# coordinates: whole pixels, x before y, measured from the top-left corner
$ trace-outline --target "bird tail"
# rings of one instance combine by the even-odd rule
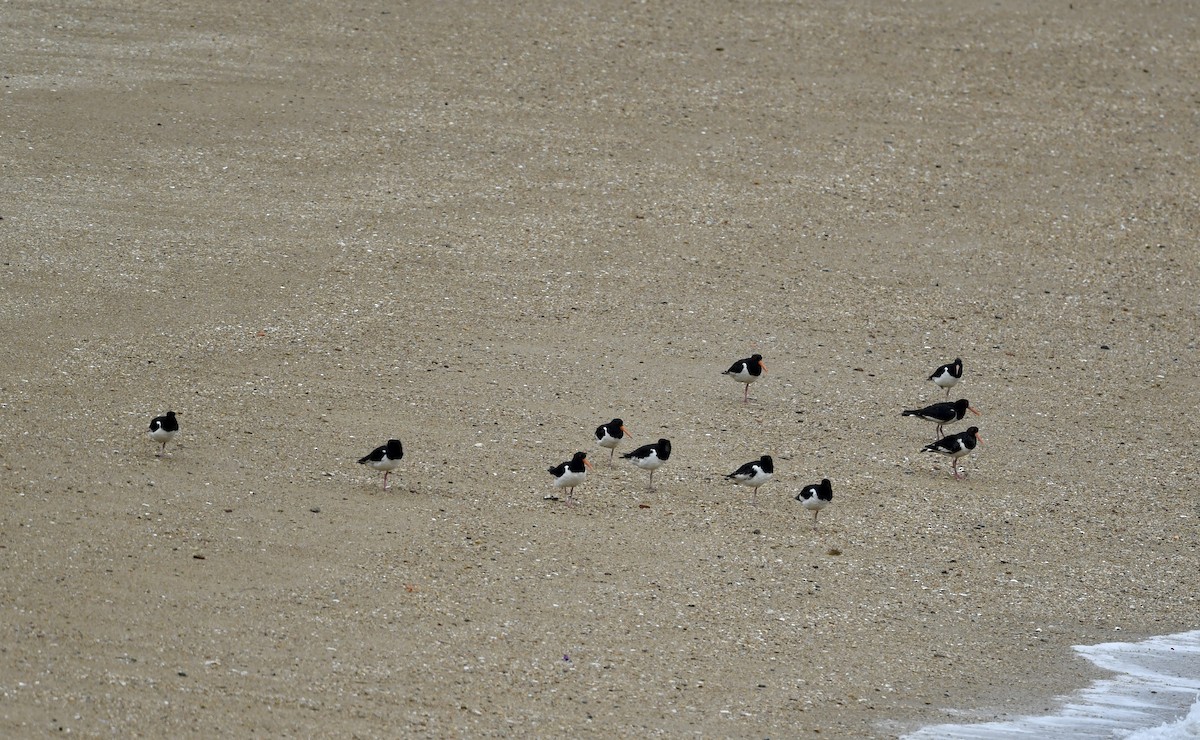
[[[370,455],[368,455],[363,457],[357,461],[360,464],[366,464],[370,459]]]
[[[902,416],[908,416],[917,415],[920,413],[919,410],[902,410]]]

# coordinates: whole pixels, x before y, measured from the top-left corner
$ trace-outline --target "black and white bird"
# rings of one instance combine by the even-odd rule
[[[821,510],[831,503],[833,496],[831,482],[827,479],[823,479],[820,483],[807,486],[797,494],[796,500],[801,502],[804,508],[813,512],[813,529],[817,528],[817,519]]]
[[[555,477],[554,486],[560,489],[566,488],[568,492],[567,497],[567,503],[573,503],[573,489],[586,479],[587,469],[592,467],[591,463],[586,458],[586,452],[580,451],[574,454],[571,460],[560,463],[546,470]]]
[[[757,504],[757,491],[759,487],[769,481],[773,476],[774,469],[772,456],[764,455],[758,460],[745,463],[732,473],[724,477],[740,485],[748,486],[753,489],[753,496],[752,503]]]
[[[958,463],[958,459],[973,451],[977,445],[981,444],[982,440],[977,427],[973,426],[965,431],[957,434],[947,436],[922,448],[921,452],[933,452],[951,457],[954,477],[958,479],[965,476],[965,470],[960,477]]]
[[[668,461],[672,450],[671,443],[668,439],[660,438],[656,443],[644,445],[627,454],[623,454],[623,459],[627,459],[643,470],[648,470],[650,474],[649,483],[649,489],[653,490],[653,476],[655,471]]]
[[[947,398],[950,389],[958,383],[962,376],[963,372],[963,366],[961,358],[957,358],[951,363],[945,364],[939,367],[930,375],[928,379],[934,382],[937,386],[946,390]]]
[[[744,402],[748,402],[748,391],[749,385],[759,379],[768,369],[763,363],[761,354],[755,354],[750,357],[734,362],[723,374],[744,385]]]
[[[383,487],[386,491],[389,486],[388,478],[391,471],[395,470],[399,465],[404,453],[401,441],[397,439],[389,439],[385,444],[378,447],[365,456],[358,460],[358,464],[363,464],[373,469],[384,472]]]
[[[633,437],[624,426],[621,418],[614,418],[611,421],[596,428],[595,435],[598,446],[610,449],[610,462],[612,461],[615,449],[626,435]]]
[[[176,436],[179,430],[179,425],[174,411],[168,411],[165,415],[154,417],[149,423],[149,437],[155,442],[161,444],[158,457],[165,453],[165,445]]]
[[[968,411],[979,416],[980,412],[971,406],[968,400],[964,398],[953,402],[946,401],[933,404],[920,409],[903,410],[902,416],[913,416],[936,424],[935,439],[941,438],[944,425],[962,420]]]

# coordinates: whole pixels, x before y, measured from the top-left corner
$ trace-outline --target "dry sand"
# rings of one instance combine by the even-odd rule
[[[47,2],[4,3],[1,252],[0,513],[0,735],[283,736],[891,736],[930,721],[1039,711],[1098,676],[1069,646],[1200,627],[1197,494],[1198,6],[1192,2],[685,2],[421,3]],[[925,375],[961,355],[967,376],[955,393],[979,407],[984,446],[966,460],[966,481],[918,451],[934,430],[898,412],[942,397]],[[645,491],[646,474],[599,451],[576,507],[553,502],[548,467],[589,446],[593,427],[620,414],[640,444],[669,436],[676,453]],[[408,450],[391,491],[354,460],[395,434]],[[767,451],[778,465],[757,506],[721,476]],[[770,368],[746,404],[721,369],[757,350]],[[836,495],[815,533],[793,494],[826,476]],[[161,460],[144,433],[150,417],[180,411],[184,431]]]

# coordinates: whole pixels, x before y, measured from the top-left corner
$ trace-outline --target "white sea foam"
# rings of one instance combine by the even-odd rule
[[[1200,738],[1200,702],[1196,702],[1186,716],[1178,721],[1144,730],[1137,731],[1127,736],[1126,740],[1179,740],[1185,738]]]
[[[1120,738],[1124,740],[1176,740],[1200,738],[1200,630],[1156,637],[1137,643],[1108,643],[1090,646],[1076,646],[1075,650],[1098,666],[1116,674],[1113,678],[1098,681],[1088,688],[1060,699],[1064,703],[1056,714],[1024,717],[1006,721],[971,724],[946,724],[927,727],[905,736],[912,740],[955,740],[1016,738],[1073,739]]]

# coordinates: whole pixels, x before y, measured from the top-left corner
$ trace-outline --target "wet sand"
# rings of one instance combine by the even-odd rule
[[[0,381],[0,631],[0,734],[192,736],[762,736],[891,737],[924,723],[1028,714],[1100,675],[1069,646],[1193,630],[1200,624],[1197,517],[1197,207],[1195,90],[1200,89],[1197,11],[1193,3],[687,3],[239,4],[192,2],[5,6],[0,323],[7,358]],[[957,355],[967,368],[952,396],[970,398],[984,440],[956,482],[944,460],[919,453],[934,428],[899,413],[945,397],[925,376]],[[675,453],[647,491],[645,473],[591,445],[593,428],[621,415],[638,445],[670,437]],[[595,465],[572,507],[553,500],[548,467],[587,449]],[[393,435],[407,448],[390,490],[355,460]],[[767,452],[778,466],[757,504],[722,476]],[[836,497],[815,531],[794,493],[826,476]],[[720,372],[755,351],[770,369],[749,395]],[[159,459],[145,426],[168,408],[179,412],[183,431]]]

